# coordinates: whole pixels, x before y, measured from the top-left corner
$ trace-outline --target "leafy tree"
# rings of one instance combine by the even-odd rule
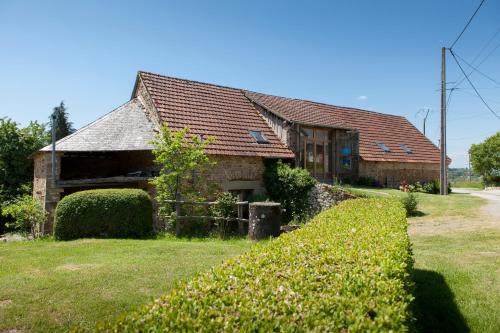
[[[69,117],[66,106],[62,100],[59,106],[54,107],[51,115],[50,120],[54,119],[55,124],[56,140],[58,140],[74,132],[73,123],[69,121],[68,117]]]
[[[486,182],[496,183],[500,182],[500,132],[497,133],[489,137],[483,142],[479,144],[473,144],[469,150],[472,168],[477,173],[481,175]]]
[[[10,200],[17,196],[30,192],[31,184],[33,177],[33,161],[28,157],[34,152],[47,145],[49,141],[49,137],[44,125],[37,122],[31,122],[26,128],[19,128],[15,122],[7,118],[0,118],[0,201],[5,201]]]
[[[39,234],[41,225],[46,222],[48,215],[41,203],[30,195],[25,195],[16,199],[11,203],[3,208],[2,209],[2,215],[5,217],[13,217],[13,222],[7,224],[6,226],[10,229],[25,233],[30,233],[34,238]]]
[[[205,140],[196,135],[190,135],[189,128],[174,131],[167,126],[169,125],[163,125],[153,141],[152,142],[154,146],[153,153],[155,158],[155,162],[160,168],[159,175],[150,181],[156,187],[157,195],[156,199],[158,203],[160,215],[162,217],[168,219],[175,210],[175,204],[165,202],[168,200],[180,200],[200,201],[210,194],[211,190],[204,178],[207,169],[215,164],[205,152],[206,147],[214,141],[214,137],[210,137]]]

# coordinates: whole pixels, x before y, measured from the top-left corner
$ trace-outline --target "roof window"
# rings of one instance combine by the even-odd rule
[[[381,149],[386,153],[389,153],[390,152],[390,148],[388,147],[383,143],[377,143],[377,146]]]
[[[265,136],[261,133],[261,131],[250,130],[250,135],[255,139],[258,144],[268,144],[269,142]]]
[[[411,149],[408,145],[404,144],[400,144],[401,149],[407,153],[408,154],[412,154],[412,150]]]

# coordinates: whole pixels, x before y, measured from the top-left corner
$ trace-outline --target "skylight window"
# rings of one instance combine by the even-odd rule
[[[389,153],[390,152],[390,148],[388,147],[383,143],[377,143],[377,146],[381,149],[386,153]]]
[[[412,154],[412,150],[411,149],[408,145],[404,144],[400,144],[401,149],[407,153],[408,154]]]
[[[258,144],[268,144],[269,142],[261,132],[262,131],[258,131],[250,130],[250,135],[255,139]]]

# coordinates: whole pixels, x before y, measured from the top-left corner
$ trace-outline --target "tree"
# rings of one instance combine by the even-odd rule
[[[482,176],[486,183],[500,183],[500,132],[497,133],[489,137],[483,142],[479,144],[473,144],[469,150],[471,164],[474,171]]]
[[[169,200],[181,200],[200,201],[210,195],[212,190],[210,184],[207,183],[204,176],[209,167],[215,164],[205,152],[206,146],[214,142],[214,137],[203,139],[196,135],[190,135],[189,128],[174,131],[165,124],[161,127],[160,131],[152,142],[154,146],[153,153],[155,158],[155,162],[160,168],[159,175],[149,182],[156,187],[157,194],[156,199],[158,203],[160,216],[164,218],[168,219],[175,210],[175,204],[166,202]]]
[[[66,107],[63,101],[61,101],[60,105],[53,108],[53,111],[51,115],[50,120],[54,119],[56,136],[56,141],[76,131],[73,127],[73,123],[68,120],[69,115]]]
[[[24,195],[16,199],[3,208],[1,212],[4,217],[13,217],[13,222],[7,224],[6,226],[12,230],[24,233],[30,233],[34,238],[40,234],[42,225],[46,222],[48,215],[41,203],[30,195]]]
[[[28,157],[33,153],[49,143],[49,135],[45,129],[45,125],[37,122],[31,122],[26,128],[19,128],[18,124],[7,118],[0,118],[0,200],[5,201],[10,200],[17,196],[30,192],[33,175],[33,161]]]

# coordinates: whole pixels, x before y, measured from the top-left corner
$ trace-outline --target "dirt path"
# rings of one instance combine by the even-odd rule
[[[487,229],[493,229],[500,230],[500,190],[488,190],[483,191],[468,189],[453,189],[453,192],[468,194],[486,199],[487,203],[480,208],[480,216],[475,218],[463,218],[451,219],[447,221],[438,221],[410,222],[409,231],[409,235],[430,235],[443,234],[453,232],[469,232]]]

